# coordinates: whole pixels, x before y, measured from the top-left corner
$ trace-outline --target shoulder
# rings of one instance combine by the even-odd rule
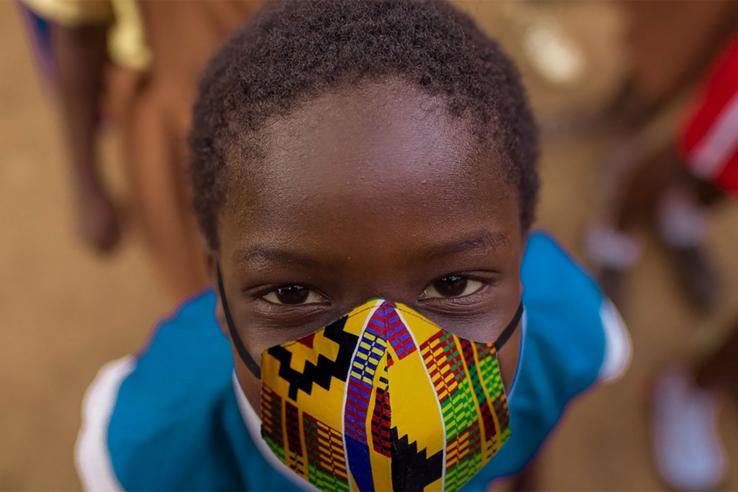
[[[85,488],[93,490],[210,488],[233,487],[238,484],[227,480],[236,475],[227,466],[234,460],[221,455],[228,453],[229,445],[223,422],[224,405],[232,399],[231,378],[233,364],[227,339],[220,332],[214,315],[215,295],[206,293],[183,304],[172,316],[157,327],[147,347],[135,357],[131,356],[107,365],[100,371],[87,392],[83,406],[83,420],[76,451],[77,466]]]
[[[561,419],[567,407],[575,397],[594,385],[597,381],[617,378],[627,367],[630,357],[630,339],[614,307],[601,292],[594,280],[548,235],[536,232],[530,236],[522,267],[525,312],[522,326],[523,334],[516,376],[508,395],[512,432],[512,437],[475,481],[470,486],[469,490],[484,489],[488,480],[520,472],[535,455]]]
[[[543,369],[571,382],[567,393],[577,394],[598,380],[611,380],[617,378],[627,367],[630,357],[630,338],[623,322],[616,309],[589,274],[548,234],[534,231],[530,236],[522,267],[522,274],[527,321],[527,338],[532,352],[548,351]]]
[[[107,428],[121,382],[129,375],[135,366],[135,362],[131,356],[127,356],[121,359],[108,363],[100,369],[84,396],[82,407],[82,424],[75,447],[75,463],[81,482],[86,490],[116,491],[122,488],[113,470],[107,445]]]
[[[537,231],[531,233],[528,239],[521,270],[526,300],[554,297],[560,300],[569,300],[575,295],[584,295],[586,299],[598,301],[602,298],[602,294],[594,281],[558,243],[554,238],[545,232]]]

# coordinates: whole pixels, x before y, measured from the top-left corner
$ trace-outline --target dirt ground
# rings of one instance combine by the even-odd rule
[[[0,245],[0,310],[4,320],[0,332],[0,398],[0,490],[67,490],[80,488],[73,466],[72,451],[79,423],[81,396],[99,367],[105,362],[138,349],[144,343],[154,323],[176,305],[157,284],[139,237],[130,234],[117,254],[107,258],[96,257],[83,248],[74,234],[67,172],[53,108],[37,75],[14,2],[0,2],[0,141],[0,223],[3,229]],[[652,470],[645,416],[649,381],[656,369],[691,346],[704,321],[682,303],[666,258],[651,244],[643,261],[629,280],[626,316],[636,349],[630,371],[619,383],[595,389],[571,407],[562,426],[551,437],[541,459],[544,490],[658,490],[663,488]],[[573,254],[584,262],[581,236],[601,201],[598,164],[603,158],[602,137],[559,133],[546,136],[542,160],[543,192],[538,225],[553,232]],[[526,74],[536,106],[549,118],[563,108],[581,109],[607,92],[618,72],[618,53],[611,45],[618,31],[617,14],[606,4],[569,5],[572,12],[560,18],[584,40],[585,54],[595,58],[585,82],[562,93]],[[728,206],[716,212],[709,225],[709,245],[721,267],[727,300],[738,291],[738,206]],[[529,19],[525,12],[517,17],[520,26],[510,20],[509,4],[473,4],[471,8],[491,30],[497,27],[509,50],[519,58],[525,47],[514,36]],[[727,400],[720,423],[733,464],[738,462],[738,408]],[[111,181],[123,195],[121,163],[116,160],[115,141],[110,137],[104,146]],[[738,469],[734,469],[725,489],[738,490]]]

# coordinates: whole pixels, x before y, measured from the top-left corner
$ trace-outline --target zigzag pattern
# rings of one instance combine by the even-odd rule
[[[391,303],[385,302],[380,306],[374,301],[360,312],[367,317],[361,337],[345,332],[348,316],[326,326],[316,340],[313,335],[297,341],[305,346],[290,344],[269,349],[274,365],[268,375],[273,378],[262,385],[262,435],[279,459],[319,489],[334,492],[348,492],[352,482],[361,491],[385,489],[404,490],[421,490],[442,479],[444,491],[454,492],[460,489],[494,454],[510,436],[508,409],[494,344],[467,341],[442,330],[425,330],[418,346],[413,335]],[[416,415],[402,412],[396,420],[392,415],[390,392],[391,370],[401,380],[414,377],[419,384],[429,384],[438,401],[446,438],[443,451],[426,441],[426,436],[406,433],[402,430],[408,419],[415,425],[432,425],[437,413],[427,415],[419,408]],[[330,392],[331,404],[337,406],[343,397],[342,428],[333,428],[303,410],[322,414],[324,392],[318,389],[312,397],[313,383]],[[321,355],[314,343],[325,345],[322,337],[336,343],[339,348],[328,347],[329,356]],[[425,365],[429,376],[416,374],[418,361]],[[292,367],[294,350],[299,353],[299,371]],[[295,403],[300,391],[304,392],[301,402],[306,404],[305,410]],[[312,348],[318,355],[305,355],[305,347]],[[402,389],[413,393],[413,386]]]
[[[292,354],[285,348],[280,345],[269,349],[268,353],[279,361],[279,376],[289,384],[288,397],[295,401],[300,390],[307,394],[311,394],[313,383],[329,391],[332,378],[336,378],[345,382],[348,370],[355,347],[358,340],[357,336],[343,331],[348,317],[344,317],[327,326],[324,331],[324,336],[338,344],[339,350],[335,362],[322,355],[318,356],[317,365],[309,361],[305,363],[303,372],[297,371],[291,367]]]
[[[400,491],[421,491],[429,484],[441,478],[443,471],[443,452],[439,451],[430,457],[426,456],[426,449],[418,450],[417,442],[410,443],[407,434],[399,439],[397,428],[393,427],[390,431],[392,447],[392,455],[391,470],[393,490]]]

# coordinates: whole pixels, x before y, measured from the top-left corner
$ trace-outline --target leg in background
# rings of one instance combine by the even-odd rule
[[[736,317],[730,332],[717,347],[690,366],[673,365],[660,374],[654,387],[651,418],[652,442],[655,461],[660,475],[670,486],[678,490],[709,490],[717,488],[725,476],[727,459],[718,428],[718,396],[723,388],[735,389],[738,385],[738,317]]]
[[[182,154],[174,150],[172,133],[168,127],[160,99],[151,87],[147,85],[132,102],[125,120],[125,143],[129,170],[135,199],[134,208],[155,263],[170,291],[179,299],[193,295],[208,286],[202,247],[189,202],[184,171],[185,165],[177,160]]]
[[[100,102],[103,90],[103,67],[106,60],[106,39],[107,25],[97,25],[66,27],[51,23],[51,43],[57,76],[57,86],[61,118],[71,166],[71,181],[73,186],[79,234],[85,242],[97,250],[103,252],[111,250],[118,242],[120,234],[117,214],[109,194],[101,180],[97,152],[97,127],[100,116]]]

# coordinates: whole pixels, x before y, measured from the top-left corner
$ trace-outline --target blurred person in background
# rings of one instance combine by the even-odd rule
[[[685,52],[694,54],[665,72],[671,75],[647,98],[646,84],[629,84],[619,98],[614,125],[621,128],[616,134],[628,147],[624,155],[628,165],[620,179],[610,211],[610,220],[589,232],[589,254],[600,268],[603,284],[615,299],[622,302],[622,274],[640,258],[640,246],[632,233],[636,225],[645,221],[650,224],[671,258],[683,291],[691,305],[707,315],[719,306],[719,285],[716,271],[703,247],[707,209],[723,200],[730,193],[738,196],[738,38],[733,37],[738,30],[738,3],[679,3],[688,12],[694,8],[693,16],[680,21],[689,26]],[[738,389],[738,314],[734,314],[714,333],[706,334],[712,341],[692,351],[688,360],[675,360],[657,375],[651,398],[651,444],[658,473],[669,486],[678,490],[713,490],[725,479],[727,461],[717,424],[719,394],[724,390]],[[649,124],[662,112],[683,105],[677,100],[703,78],[697,107],[689,116],[678,138],[669,130],[655,137],[643,138]],[[665,8],[669,5],[639,3],[632,6],[644,13]],[[643,28],[660,25],[655,18],[645,15],[639,18]],[[654,51],[643,50],[635,59],[654,57]],[[714,60],[707,78],[702,75]],[[665,18],[682,18],[680,13]]]
[[[693,354],[693,360],[674,363],[660,374],[654,387],[652,411],[653,448],[659,472],[668,484],[680,490],[710,490],[718,487],[725,476],[726,459],[717,424],[718,394],[725,389],[735,391],[738,387],[738,309],[734,308],[734,313],[709,346]],[[738,199],[738,37],[735,37],[719,58],[706,79],[694,111],[688,118],[679,138],[665,158],[665,165],[679,166],[686,171],[686,183],[691,178],[694,189],[706,189],[715,197],[731,194]]]
[[[605,213],[587,233],[587,251],[592,262],[598,269],[601,283],[616,303],[622,304],[623,275],[639,261],[642,255],[642,247],[635,228],[645,224],[651,229],[671,259],[678,282],[690,304],[701,311],[708,312],[718,300],[719,283],[715,269],[703,247],[705,232],[705,208],[722,199],[711,187],[697,182],[674,164],[673,130],[669,123],[680,110],[685,99],[738,26],[738,3],[729,1],[701,2],[666,1],[650,2],[622,2],[627,28],[626,40],[629,74],[604,114],[610,144],[605,162],[606,192]],[[679,49],[673,49],[677,38]]]
[[[131,190],[135,224],[139,226],[150,249],[155,267],[171,293],[178,299],[201,291],[207,284],[203,250],[193,214],[187,176],[186,136],[190,126],[190,113],[200,70],[209,56],[225,39],[229,33],[262,4],[256,0],[139,2],[135,0],[22,0],[21,6],[28,21],[41,71],[58,102],[61,124],[66,144],[76,208],[76,222],[82,241],[98,252],[109,252],[119,243],[124,221],[102,177],[98,146],[102,123],[112,122],[122,137],[123,158]]]

